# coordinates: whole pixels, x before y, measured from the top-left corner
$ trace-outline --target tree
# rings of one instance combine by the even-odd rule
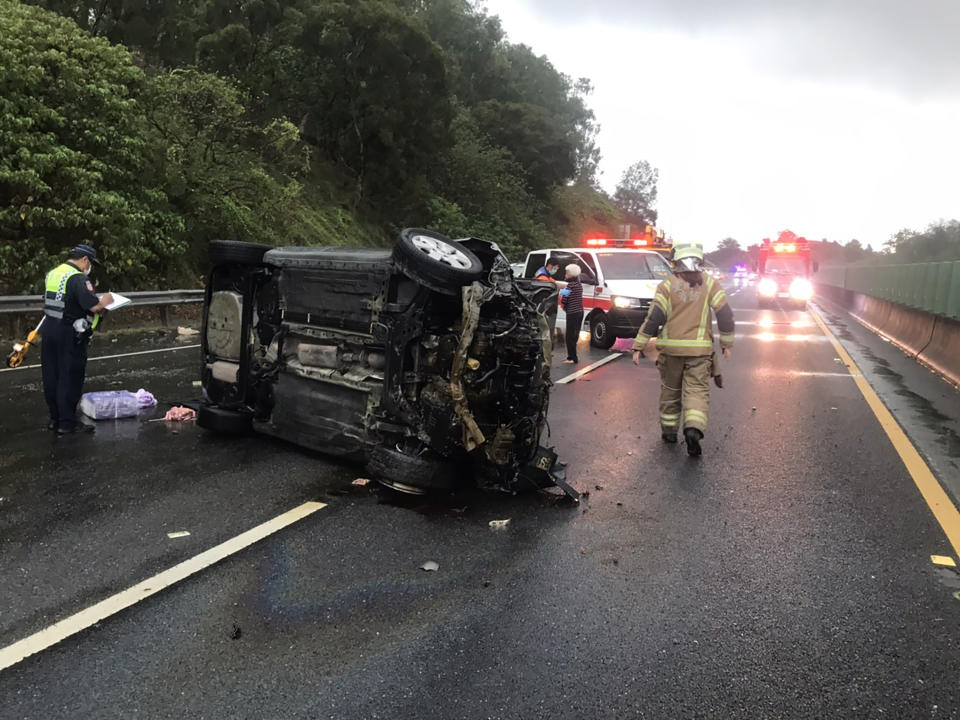
[[[302,190],[301,181],[309,171],[309,152],[292,123],[278,119],[262,125],[249,118],[242,91],[228,80],[187,67],[157,76],[149,82],[144,99],[156,151],[153,160],[163,181],[165,192],[184,219],[186,234],[192,248],[192,264],[203,267],[207,241],[218,237],[275,244],[292,242],[296,237]]]
[[[87,240],[101,251],[112,279],[129,285],[144,281],[163,259],[183,251],[179,220],[143,160],[150,153],[143,114],[137,95],[146,78],[125,49],[89,35],[72,22],[38,8],[3,1],[0,5],[0,109],[0,266],[0,284],[9,292],[38,291],[45,272],[74,244]]]
[[[740,251],[741,247],[739,243],[736,239],[728,237],[721,240],[718,246],[718,250],[736,250]]]
[[[658,215],[655,207],[657,196],[657,184],[659,171],[651,166],[648,161],[639,161],[628,168],[624,173],[616,189],[614,196],[614,203],[623,214],[626,222],[639,225],[655,225]]]

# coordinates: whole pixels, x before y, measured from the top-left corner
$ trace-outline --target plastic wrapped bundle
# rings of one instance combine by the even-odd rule
[[[83,414],[93,419],[98,420],[134,417],[140,412],[141,404],[137,395],[128,391],[102,391],[86,393],[81,397],[80,408]]]

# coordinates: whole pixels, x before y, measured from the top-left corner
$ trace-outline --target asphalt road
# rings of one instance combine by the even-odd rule
[[[635,368],[627,355],[553,391],[550,440],[568,463],[573,484],[590,494],[573,509],[547,493],[517,497],[467,491],[450,498],[424,500],[351,485],[358,469],[260,436],[227,442],[194,428],[131,420],[99,424],[96,435],[55,441],[46,431],[36,369],[0,374],[0,649],[311,499],[327,503],[325,509],[0,673],[0,718],[960,718],[959,575],[931,564],[930,555],[957,556],[826,336],[806,312],[756,309],[750,292],[733,296],[739,335],[734,357],[724,364],[725,389],[713,392],[711,423],[701,460],[660,442],[657,421],[658,376],[649,360]],[[830,307],[822,313],[954,498],[960,460],[958,393]],[[165,403],[196,399],[196,351],[182,350],[91,362],[87,389],[147,387]],[[101,338],[93,354],[139,352],[176,345],[176,338]],[[583,349],[579,369],[611,353]],[[489,520],[510,518],[506,530],[490,530]],[[428,559],[440,564],[436,573],[419,570]]]

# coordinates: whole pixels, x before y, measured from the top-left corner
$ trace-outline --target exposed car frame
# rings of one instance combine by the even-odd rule
[[[363,461],[372,477],[400,492],[452,491],[469,478],[481,486],[516,492],[525,488],[561,487],[568,496],[577,499],[553,450],[540,444],[549,406],[551,347],[550,313],[555,311],[558,293],[554,284],[515,278],[509,262],[495,244],[472,238],[456,241],[424,229],[401,231],[393,250],[316,247],[279,248],[217,240],[210,247],[211,269],[207,284],[202,337],[204,402],[198,414],[199,425],[220,432],[244,432],[251,429],[329,454]]]

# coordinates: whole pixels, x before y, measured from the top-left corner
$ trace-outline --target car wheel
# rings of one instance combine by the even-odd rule
[[[239,435],[248,433],[252,428],[251,415],[241,412],[228,410],[212,405],[200,405],[197,416],[197,424],[201,427],[220,434]]]
[[[400,233],[394,248],[394,261],[407,276],[430,289],[447,294],[457,294],[462,287],[480,279],[483,274],[483,265],[477,256],[465,246],[440,234],[421,229],[407,228]]]
[[[603,349],[609,349],[613,346],[617,339],[610,328],[606,314],[599,314],[592,319],[591,324],[590,343],[595,347]]]
[[[209,243],[209,259],[213,266],[225,264],[246,265],[258,265],[262,264],[264,254],[272,248],[267,245],[237,241],[221,240],[214,240]]]
[[[399,492],[421,495],[433,492],[448,492],[453,490],[457,483],[457,475],[453,463],[430,456],[411,456],[392,448],[377,446],[372,449],[367,465],[368,471],[378,482]]]

